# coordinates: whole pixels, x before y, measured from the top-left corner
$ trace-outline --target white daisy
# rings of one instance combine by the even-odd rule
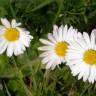
[[[53,33],[49,33],[48,35],[48,39],[50,40],[40,39],[40,41],[44,44],[46,44],[42,47],[39,47],[39,50],[44,51],[44,52],[39,56],[43,58],[42,62],[43,64],[47,64],[46,69],[52,68],[53,70],[56,66],[57,65],[58,65],[62,63],[63,61],[63,63],[67,61],[65,59],[66,51],[68,48],[69,43],[73,41],[74,35],[77,35],[77,29],[73,29],[72,25],[69,29],[68,29],[67,25],[63,26],[62,24],[59,28],[55,25],[53,27]]]
[[[21,24],[22,23],[17,23],[15,19],[12,20],[11,23],[5,18],[1,18],[2,27],[1,25],[0,28],[0,54],[4,53],[6,51],[8,57],[11,57],[14,53],[14,55],[18,55],[24,53],[24,52],[26,49],[26,47],[29,47],[31,39],[33,38],[30,34],[30,32],[23,28],[19,27]]]
[[[82,37],[77,40],[71,43],[68,47],[67,54],[66,53],[67,66],[68,64],[72,72],[73,76],[74,76],[78,75],[78,79],[84,78],[83,79],[83,81],[87,81],[87,80],[92,83],[94,83],[95,80],[96,82],[96,37],[95,33],[96,35],[96,30],[94,29],[91,34],[89,38],[89,36],[88,33],[84,32],[82,33],[84,34],[80,34],[81,36]]]

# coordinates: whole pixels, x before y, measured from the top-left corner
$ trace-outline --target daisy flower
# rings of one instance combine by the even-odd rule
[[[60,63],[64,63],[66,62],[65,58],[66,54],[66,51],[68,48],[69,43],[73,41],[74,35],[77,35],[77,29],[73,29],[72,25],[69,29],[68,29],[67,25],[63,26],[62,24],[59,28],[55,25],[53,27],[53,33],[49,33],[48,36],[48,40],[44,39],[40,39],[40,41],[45,45],[41,47],[39,47],[39,51],[40,50],[44,52],[39,56],[43,58],[42,61],[43,64],[47,64],[46,67],[46,69],[50,69],[49,68],[53,69],[57,66],[56,65],[62,64]]]
[[[90,83],[94,83],[95,80],[96,82],[96,29],[94,29],[89,37],[88,33],[84,32],[82,33],[84,34],[79,34],[81,38],[78,39],[71,43],[68,47],[67,54],[66,53],[67,66],[68,64],[70,68],[73,75],[74,76],[78,75],[78,79],[84,78],[83,79],[84,83],[85,81],[89,81]]]
[[[24,52],[26,49],[26,47],[29,47],[31,39],[34,38],[29,34],[31,33],[24,28],[18,27],[22,24],[21,23],[17,23],[15,19],[14,19],[10,22],[5,18],[1,18],[2,27],[1,25],[0,28],[0,54],[4,53],[6,51],[8,57],[11,57],[14,53],[14,55],[18,55],[24,53]]]

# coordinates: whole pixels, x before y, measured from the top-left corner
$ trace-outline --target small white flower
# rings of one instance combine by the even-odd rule
[[[53,69],[58,65],[62,63],[62,62],[64,63],[66,62],[65,58],[66,54],[66,51],[68,48],[69,43],[73,41],[74,40],[74,36],[77,35],[77,29],[73,29],[72,25],[69,29],[68,29],[67,25],[63,26],[62,24],[59,28],[55,25],[53,27],[53,33],[49,33],[48,35],[48,39],[50,40],[40,39],[40,40],[44,45],[43,47],[39,47],[39,50],[44,51],[44,52],[39,56],[43,58],[42,62],[43,64],[47,64],[46,69],[52,68]]]
[[[90,38],[88,34],[89,33],[84,32],[81,35],[79,39],[71,43],[68,48],[66,56],[67,64],[70,68],[73,75],[74,76],[78,75],[78,79],[84,78],[83,79],[83,81],[87,81],[87,79],[90,83],[94,83],[96,80],[96,30],[93,30],[90,36]]]
[[[26,49],[26,47],[29,47],[31,39],[34,38],[29,34],[31,33],[24,28],[18,27],[22,24],[21,23],[17,23],[15,19],[12,20],[11,23],[5,18],[1,18],[1,23],[4,25],[0,26],[0,54],[4,53],[6,51],[8,57],[11,57],[14,53],[14,55],[18,55],[24,53],[24,52]]]

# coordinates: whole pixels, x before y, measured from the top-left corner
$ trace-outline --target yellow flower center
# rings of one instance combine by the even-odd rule
[[[63,57],[65,56],[66,52],[66,51],[68,48],[68,43],[66,42],[58,42],[55,47],[55,51],[58,56]]]
[[[87,50],[84,54],[83,60],[88,64],[96,64],[96,51],[91,49],[89,50]]]
[[[7,28],[4,34],[5,39],[11,42],[11,41],[15,41],[19,39],[19,35],[20,35],[19,31],[15,28]]]

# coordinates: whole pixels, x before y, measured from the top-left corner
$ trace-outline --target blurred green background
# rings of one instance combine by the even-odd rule
[[[96,84],[90,84],[87,82],[84,83],[82,80],[77,80],[77,77],[73,77],[71,74],[70,69],[63,64],[60,65],[60,68],[56,68],[55,70],[45,70],[45,66],[41,64],[41,61],[39,57],[40,52],[36,49],[42,44],[39,42],[39,38],[46,38],[48,32],[52,32],[53,25],[56,24],[59,26],[62,24],[68,24],[69,26],[72,25],[76,28],[81,32],[85,31],[89,33],[93,30],[92,29],[96,28],[96,0],[0,0],[0,17],[5,17],[11,20],[14,18],[18,21],[22,22],[22,27],[26,27],[31,33],[34,37],[32,41],[30,46],[24,54],[17,57],[8,58],[4,53],[4,55],[0,55],[0,96],[96,96]]]

